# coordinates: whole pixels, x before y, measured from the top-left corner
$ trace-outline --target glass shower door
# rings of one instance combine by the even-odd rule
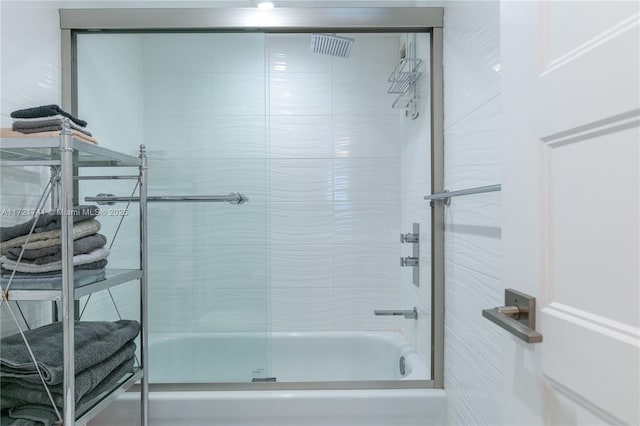
[[[77,36],[78,115],[85,118],[102,146],[135,154],[140,144],[145,144],[149,158],[149,195],[224,195],[234,192],[245,194],[250,201],[240,205],[205,202],[153,202],[149,204],[149,322],[151,383],[248,382],[265,379],[267,375],[269,308],[267,234],[267,157],[265,58],[264,34],[205,34],[167,33],[103,34],[82,33]],[[113,266],[127,262],[136,236],[123,229],[113,247]],[[117,225],[116,218],[104,217],[103,230],[111,239]],[[83,186],[84,196],[104,192],[107,187],[98,183]],[[114,297],[126,303],[130,296],[125,289]],[[117,195],[128,195],[132,189],[122,185]],[[109,301],[93,300],[107,306]]]

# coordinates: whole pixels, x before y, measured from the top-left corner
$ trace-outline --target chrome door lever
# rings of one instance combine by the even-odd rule
[[[505,289],[505,306],[482,310],[482,315],[486,318],[512,334],[528,343],[538,343],[542,341],[542,336],[539,332],[535,331],[535,297],[530,296],[512,289]]]

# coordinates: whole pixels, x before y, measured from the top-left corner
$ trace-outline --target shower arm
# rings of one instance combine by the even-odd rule
[[[147,196],[147,202],[228,202],[231,204],[240,205],[250,200],[246,195],[239,193],[233,192],[227,195],[197,196]],[[101,193],[96,195],[95,197],[85,197],[85,201],[90,202],[95,202],[99,205],[113,205],[119,202],[139,202],[140,197],[116,196],[112,194],[105,194]]]

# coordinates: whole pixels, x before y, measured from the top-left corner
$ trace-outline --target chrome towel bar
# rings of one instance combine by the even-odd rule
[[[501,191],[501,184],[496,184],[498,185],[493,185],[478,187],[455,191],[449,191],[445,190],[444,192],[432,194],[424,197],[425,200],[431,200],[432,202],[436,200],[444,200],[445,205],[449,205],[451,197],[483,193]]]
[[[243,194],[234,192],[227,195],[197,196],[147,196],[147,202],[228,202],[231,204],[242,204],[250,200],[249,198]],[[85,201],[91,202],[95,202],[99,205],[113,205],[119,202],[139,202],[139,197],[120,196],[116,196],[112,194],[98,194],[94,197],[85,197]]]

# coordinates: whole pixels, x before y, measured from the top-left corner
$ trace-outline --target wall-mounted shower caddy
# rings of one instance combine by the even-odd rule
[[[400,51],[400,60],[391,74],[388,79],[389,87],[386,93],[398,95],[392,104],[393,108],[405,110],[407,115],[410,115],[414,119],[418,117],[418,107],[417,103],[418,99],[416,86],[418,81],[423,74],[421,69],[423,61],[416,56],[415,37],[415,33],[410,36],[408,34],[405,42],[404,42]]]

